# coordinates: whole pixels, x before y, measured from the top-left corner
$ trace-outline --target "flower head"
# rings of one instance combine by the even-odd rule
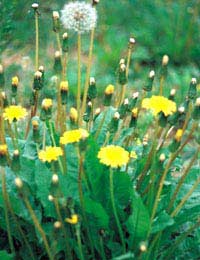
[[[165,116],[167,116],[173,114],[176,110],[176,103],[162,96],[152,96],[151,98],[147,98],[143,99],[142,103],[142,107],[147,109],[151,109],[154,115],[156,115],[160,113],[161,112],[163,112]]]
[[[65,145],[66,144],[77,142],[78,142],[82,139],[88,138],[89,134],[86,129],[78,128],[80,129],[72,130],[64,132],[63,136],[60,139],[60,143]]]
[[[55,147],[49,146],[48,148],[47,146],[45,150],[41,150],[38,155],[39,159],[44,162],[45,162],[48,161],[46,162],[57,161],[58,159],[58,157],[63,155],[62,149],[59,147]]]
[[[95,28],[96,24],[97,16],[96,9],[91,6],[91,4],[83,2],[75,1],[77,2],[69,2],[71,3],[65,5],[63,10],[61,11],[62,15],[61,16],[61,20],[63,24],[63,26],[67,29],[73,30],[79,33],[84,33],[89,31]]]
[[[70,109],[70,117],[71,121],[76,122],[77,122],[78,118],[78,110],[77,112],[76,108],[72,107]]]
[[[109,146],[103,147],[101,148],[98,154],[98,158],[99,158],[101,163],[106,165],[109,166],[113,167],[113,168],[122,166],[127,164],[129,160],[129,153],[123,148],[119,146],[111,145],[107,145]]]
[[[110,95],[114,93],[114,86],[110,84],[106,87],[105,92],[106,95]]]
[[[8,151],[7,145],[5,144],[1,144],[0,147],[0,157],[2,155],[6,155]]]
[[[137,159],[137,155],[135,151],[131,151],[130,154],[130,158],[135,159]]]
[[[43,109],[47,110],[52,107],[53,104],[52,99],[44,98],[46,99],[43,99],[42,103],[42,107]]]
[[[66,222],[74,225],[78,223],[78,215],[76,214],[74,214],[70,217],[72,218],[66,218],[65,220]]]
[[[175,140],[178,142],[180,142],[183,134],[183,130],[182,129],[178,129],[176,132],[175,136]]]
[[[20,79],[16,76],[14,77],[12,77],[12,85],[17,86],[18,86],[19,80]]]
[[[9,123],[12,123],[13,121],[17,121],[23,118],[27,115],[26,109],[20,106],[12,105],[10,106],[6,108],[5,107],[5,112],[3,114],[4,119],[9,121]]]

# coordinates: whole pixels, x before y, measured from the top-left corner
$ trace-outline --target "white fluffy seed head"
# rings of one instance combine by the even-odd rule
[[[135,40],[132,36],[129,40],[130,45],[131,44],[135,44],[136,41]]]
[[[88,3],[76,1],[75,2],[71,2],[65,5],[63,10],[61,12],[61,20],[63,24],[63,25],[66,29],[73,30],[77,32],[82,34],[83,33],[91,31],[92,29],[96,27],[97,15],[96,9],[90,4]]]

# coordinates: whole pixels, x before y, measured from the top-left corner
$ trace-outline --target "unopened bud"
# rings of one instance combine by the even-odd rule
[[[19,155],[19,150],[14,150],[13,155],[16,157],[20,156]]]
[[[44,66],[41,65],[41,67],[40,65],[38,70],[42,73],[44,72]]]
[[[59,12],[57,11],[53,11],[53,16],[52,14],[53,18],[54,19],[56,20],[59,19],[60,15],[59,17]]]
[[[166,158],[165,154],[163,153],[162,153],[159,158],[159,159],[160,162],[164,162]]]
[[[162,65],[165,66],[168,64],[169,60],[169,56],[168,55],[164,55],[162,59]]]
[[[55,54],[55,58],[60,58],[61,56],[61,55],[60,51],[56,51]]]
[[[170,96],[175,96],[176,92],[176,89],[171,89],[170,94]]]
[[[1,75],[4,71],[3,66],[4,65],[0,64],[0,73]]]
[[[120,60],[119,64],[122,65],[120,64],[125,64],[125,59],[123,58],[121,59]]]
[[[53,174],[52,178],[52,182],[53,184],[57,184],[59,180],[58,175],[57,174]]]
[[[23,183],[21,179],[22,178],[16,177],[14,181],[17,188],[21,189],[23,187]]]
[[[17,87],[19,83],[19,79],[16,75],[15,77],[12,77],[12,86],[16,86]]]
[[[115,112],[114,115],[114,119],[119,120],[120,116],[119,112]]]
[[[191,81],[192,84],[197,84],[197,79],[196,78],[192,78]]]
[[[129,43],[133,45],[133,43],[134,45],[136,41],[135,40],[132,36],[131,38],[130,36]]]
[[[126,65],[124,63],[120,65],[120,69],[121,71],[125,71],[126,69]]]
[[[125,98],[124,103],[124,105],[128,105],[129,103],[129,102],[128,98]]]
[[[32,120],[32,125],[34,130],[37,130],[39,125],[39,122],[36,120]]]
[[[134,92],[132,96],[133,99],[137,99],[139,95],[139,92]]]
[[[95,78],[94,77],[90,77],[90,85],[96,84],[95,83]]]
[[[51,203],[54,199],[55,198],[51,195],[48,195],[48,199]]]
[[[154,78],[155,76],[155,71],[153,70],[151,70],[149,74],[149,78]]]
[[[196,100],[195,104],[196,106],[200,106],[200,98],[199,96]]]
[[[68,37],[68,33],[66,31],[62,36],[63,39],[67,39]]]
[[[61,81],[60,84],[60,90],[63,91],[68,91],[69,87],[68,81]]]
[[[114,92],[114,86],[110,84],[110,85],[107,86],[105,90],[105,94],[108,95],[112,95]]]
[[[55,223],[54,221],[54,228],[58,229],[61,228],[62,224],[60,221],[56,221]]]
[[[140,251],[142,252],[146,252],[147,251],[147,247],[145,242],[144,244],[143,241],[140,245]]]
[[[42,77],[42,73],[40,71],[36,71],[34,75],[35,78],[40,79]]]
[[[74,123],[76,123],[78,119],[78,112],[77,111],[73,106],[70,110],[70,120]]]
[[[95,115],[99,115],[101,111],[101,108],[97,108],[95,111]]]
[[[37,3],[33,3],[32,6],[33,9],[35,10],[39,8],[39,4]]]
[[[51,108],[53,104],[52,99],[43,99],[42,104],[42,108],[46,110],[50,109]]]
[[[185,112],[185,107],[184,106],[180,106],[178,109],[178,112],[181,114]]]

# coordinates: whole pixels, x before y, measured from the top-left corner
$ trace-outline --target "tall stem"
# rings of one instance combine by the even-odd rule
[[[38,17],[38,13],[39,12],[35,11],[35,71],[37,71],[39,66],[39,26]]]
[[[7,231],[9,243],[10,249],[13,255],[15,255],[15,251],[13,242],[11,232],[9,219],[8,208],[8,202],[6,188],[6,184],[5,169],[3,168],[1,168],[2,184],[2,193],[4,201],[5,220],[7,228]]]
[[[81,120],[82,120],[80,113],[80,106],[81,90],[81,35],[82,34],[78,33],[78,37],[77,41],[79,42],[77,42],[78,46],[77,44],[78,50],[78,68],[77,81],[78,79],[77,88],[77,105],[78,117],[78,121],[79,125]]]
[[[26,196],[23,196],[24,202],[29,213],[31,217],[36,229],[37,229],[41,236],[43,240],[46,251],[48,256],[50,260],[54,260],[54,259],[51,253],[50,247],[48,243],[46,235],[40,224],[38,219],[37,218],[37,217],[34,212],[34,211],[31,206]]]
[[[123,232],[121,227],[117,212],[114,199],[114,192],[113,175],[113,171],[111,167],[110,169],[110,190],[111,202],[114,216],[117,226],[119,234],[123,249],[123,253],[127,252],[126,251],[126,248],[124,238]]]
[[[86,105],[87,96],[89,85],[89,81],[91,68],[92,62],[92,57],[94,41],[94,35],[95,29],[92,29],[90,37],[90,43],[89,52],[87,68],[86,72],[86,76],[84,88],[83,103],[82,102],[81,117],[82,117],[85,111]],[[80,119],[80,123],[81,125],[81,121]]]

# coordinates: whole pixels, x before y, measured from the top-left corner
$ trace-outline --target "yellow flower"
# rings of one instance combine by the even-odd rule
[[[107,145],[109,146],[103,147],[101,148],[98,154],[98,158],[99,158],[101,163],[106,165],[109,166],[113,167],[113,168],[122,166],[127,164],[129,160],[129,153],[123,148],[119,146],[111,145]]]
[[[68,85],[68,81],[61,81],[60,84],[60,90],[64,91],[68,91],[68,87],[69,89]]]
[[[78,223],[78,215],[76,214],[74,214],[70,217],[72,218],[65,218],[65,221],[68,223],[73,224],[73,225]]]
[[[3,116],[5,120],[9,120],[9,123],[11,123],[15,120],[18,121],[20,119],[24,118],[27,114],[26,109],[21,107],[21,106],[12,105],[6,108],[5,109],[5,113],[4,111]]]
[[[44,162],[48,161],[46,162],[57,161],[58,159],[58,157],[63,155],[62,149],[59,147],[54,147],[48,146],[50,147],[46,147],[46,149],[39,152],[38,156],[40,160],[44,161],[42,162]]]
[[[0,155],[6,155],[8,150],[7,145],[5,144],[1,144],[0,147]]]
[[[89,134],[86,129],[78,128],[80,129],[72,130],[64,132],[63,136],[60,139],[60,143],[65,145],[66,144],[77,142],[78,142],[82,139],[88,138]]]
[[[138,115],[138,108],[133,108],[131,112],[132,112],[132,115],[135,119]]]
[[[12,78],[12,85],[17,86],[18,86],[19,80],[17,76],[13,77]]]
[[[78,118],[78,112],[77,111],[73,106],[70,110],[70,118],[73,122],[77,122]]]
[[[183,134],[183,130],[182,129],[178,129],[176,132],[175,137],[174,137],[177,142],[180,142]]]
[[[42,104],[42,108],[46,110],[47,110],[52,107],[53,104],[52,99],[51,99],[45,98],[47,99],[43,99]]]
[[[110,95],[114,93],[114,86],[110,84],[106,87],[105,92],[106,95]]]
[[[137,159],[137,155],[135,151],[131,151],[130,154],[130,158]]]
[[[142,107],[147,109],[151,109],[154,115],[156,115],[161,112],[163,112],[165,116],[167,116],[173,114],[176,110],[176,103],[162,96],[152,96],[151,98],[147,98],[143,99],[142,103]]]

